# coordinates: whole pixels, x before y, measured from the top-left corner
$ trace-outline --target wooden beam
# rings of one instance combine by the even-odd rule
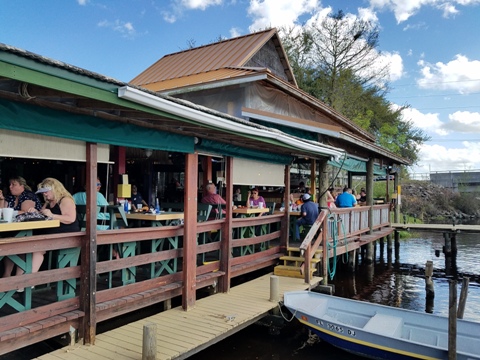
[[[225,275],[221,277],[219,285],[219,291],[224,292],[229,292],[230,288],[231,272],[231,253],[232,231],[232,213],[233,191],[233,157],[226,157],[226,184],[227,188],[226,193],[226,217],[225,222],[222,227],[222,233],[220,253],[221,253],[220,264],[220,271],[224,271]]]
[[[184,310],[188,310],[195,305],[196,295],[196,258],[197,236],[196,230],[197,226],[197,201],[198,191],[197,187],[198,181],[198,153],[186,154],[185,169],[185,185],[184,212],[185,216],[184,221],[184,234],[183,257],[183,283],[182,306]]]
[[[97,144],[93,143],[86,143],[86,192],[87,196],[86,213],[86,241],[83,242],[81,253],[81,280],[80,309],[85,313],[82,326],[84,343],[94,345],[96,333],[96,315],[95,311],[96,299],[96,277],[97,235],[96,203],[97,193],[96,187],[97,177]]]

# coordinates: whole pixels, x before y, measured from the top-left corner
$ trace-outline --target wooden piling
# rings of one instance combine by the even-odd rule
[[[273,302],[278,302],[279,300],[279,277],[275,275],[271,275],[273,276],[270,276],[270,301]]]
[[[143,326],[143,332],[142,355],[142,360],[156,360],[157,346],[156,340],[157,326],[155,323],[148,323]]]
[[[449,306],[448,329],[448,360],[456,360],[456,347],[457,325],[457,285],[456,280],[449,280]]]
[[[395,256],[395,261],[397,264],[400,260],[400,235],[398,231],[395,231],[394,234],[394,238]]]
[[[469,282],[469,277],[464,277],[462,280],[462,285],[459,302],[458,306],[457,317],[459,319],[463,319],[466,302],[467,298]]]
[[[434,290],[434,286],[432,278],[433,272],[433,263],[432,261],[428,261],[426,262],[425,273],[425,283],[426,295],[427,299],[434,298],[435,294]]]

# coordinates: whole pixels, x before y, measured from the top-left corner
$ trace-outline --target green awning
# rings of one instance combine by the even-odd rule
[[[200,152],[204,151],[205,152],[225,156],[229,156],[243,158],[254,160],[270,162],[271,163],[282,164],[286,165],[292,163],[293,157],[289,156],[276,154],[263,151],[258,151],[250,149],[240,147],[229,144],[222,143],[209,140],[203,138],[201,144],[196,145],[195,149]]]
[[[329,159],[328,164],[342,169],[347,171],[350,173],[358,175],[366,175],[367,171],[367,165],[365,161],[363,161],[346,157],[345,161],[341,160],[340,161],[330,160]],[[381,176],[386,175],[385,169],[379,165],[374,164],[374,175]]]
[[[21,103],[0,99],[0,128],[18,131],[90,142],[137,148],[147,148],[158,150],[187,153],[194,153],[194,142],[192,137],[179,135],[115,121],[110,121],[86,115],[77,114]]]

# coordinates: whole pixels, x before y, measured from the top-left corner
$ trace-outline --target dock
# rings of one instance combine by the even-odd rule
[[[55,351],[37,358],[41,360],[79,360],[112,359],[117,360],[142,358],[142,346],[143,326],[154,323],[157,327],[156,339],[157,343],[157,360],[178,359],[184,359],[222,340],[254,323],[264,317],[270,311],[279,305],[275,302],[270,301],[270,277],[274,274],[268,274],[231,288],[229,293],[218,293],[196,301],[194,308],[186,312],[180,307],[171,309],[101,334],[97,335],[95,345],[85,345],[77,344],[59,349]],[[279,277],[279,298],[283,300],[283,294],[288,291],[305,290],[321,281],[321,277],[314,277],[309,285],[303,279],[284,277]]]
[[[403,223],[392,223],[390,226],[396,230],[409,230],[430,231],[445,232],[443,231],[454,232],[463,232],[476,233],[480,232],[480,225],[453,224],[437,224]]]

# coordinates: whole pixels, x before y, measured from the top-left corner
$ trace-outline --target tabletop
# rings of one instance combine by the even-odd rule
[[[127,213],[125,214],[127,219],[133,220],[137,220],[158,221],[167,220],[184,219],[184,213],[182,212],[163,212],[163,211],[159,213],[161,214],[141,213]],[[115,214],[118,218],[121,214]]]
[[[40,220],[38,221],[15,222],[7,223],[3,223],[5,222],[0,223],[0,232],[13,231],[33,230],[40,229],[58,227],[60,226],[60,220]]]
[[[271,211],[267,208],[257,208],[244,207],[240,208],[234,209],[233,208],[232,213],[237,214],[254,214],[265,213]]]

